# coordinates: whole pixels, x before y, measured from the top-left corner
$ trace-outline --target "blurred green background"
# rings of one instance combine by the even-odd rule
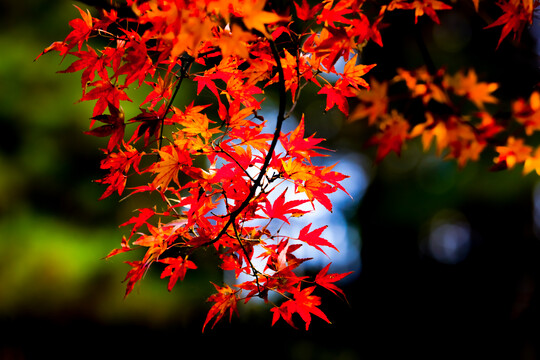
[[[309,332],[294,330],[280,323],[270,328],[271,317],[266,307],[241,308],[242,316],[201,335],[201,328],[209,306],[204,301],[213,290],[209,280],[220,284],[223,276],[204,261],[170,294],[164,281],[151,272],[126,300],[124,296],[125,257],[106,261],[101,258],[119,245],[123,230],[117,227],[126,220],[132,207],[114,197],[98,202],[103,188],[91,180],[99,178],[100,140],[81,134],[86,130],[93,103],[75,103],[81,95],[79,74],[56,74],[67,67],[55,53],[33,60],[51,42],[64,39],[69,31],[68,21],[79,14],[69,1],[28,0],[24,2],[3,2],[0,6],[0,49],[0,328],[7,333],[0,338],[0,359],[42,358],[48,356],[79,358],[125,356],[182,357],[239,356],[298,359],[385,359],[397,354],[426,358],[480,358],[533,359],[539,355],[537,341],[540,335],[538,300],[540,247],[537,234],[540,200],[535,200],[537,175],[522,176],[519,170],[494,173],[488,170],[494,154],[487,152],[483,160],[459,170],[453,162],[442,162],[432,154],[422,154],[417,143],[409,145],[400,158],[392,154],[377,167],[370,163],[374,151],[361,146],[368,133],[362,122],[348,124],[334,111],[323,114],[324,100],[299,103],[297,113],[306,112],[308,134],[314,132],[328,139],[327,147],[358,156],[352,158],[362,170],[351,181],[365,190],[347,211],[348,233],[360,228],[361,247],[358,251],[362,263],[353,280],[344,284],[349,304],[325,294],[323,309],[333,322],[331,326],[315,318]],[[440,14],[442,27],[435,29],[431,21],[420,21],[422,34],[437,66],[447,66],[451,71],[474,66],[483,80],[500,82],[499,96],[504,99],[528,95],[540,80],[533,39],[525,32],[522,46],[506,41],[495,51],[500,29],[481,30],[497,13],[497,7],[486,5],[480,17],[467,1],[453,2],[457,13]],[[389,78],[396,66],[422,66],[411,16],[389,17],[393,25],[382,33],[385,47],[367,46],[364,63],[379,63],[372,73],[380,79]]]

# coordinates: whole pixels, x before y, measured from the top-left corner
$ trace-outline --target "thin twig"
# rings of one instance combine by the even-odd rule
[[[183,81],[187,76],[189,68],[195,59],[190,56],[188,57],[183,57],[182,61],[180,77],[176,85],[175,90],[168,102],[165,111],[162,116],[160,120],[160,134],[159,139],[158,150],[160,150],[162,146],[163,137],[164,121],[180,88]]]

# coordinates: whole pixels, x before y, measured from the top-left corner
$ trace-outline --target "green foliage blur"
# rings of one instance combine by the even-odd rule
[[[20,318],[46,318],[83,317],[106,323],[128,321],[146,324],[183,323],[195,315],[200,324],[204,317],[195,310],[204,306],[204,299],[213,291],[209,280],[220,281],[216,274],[211,274],[204,285],[198,286],[197,274],[170,294],[166,288],[166,280],[160,280],[158,275],[149,273],[141,289],[136,288],[132,295],[124,299],[125,286],[122,282],[129,267],[123,261],[132,259],[128,256],[102,260],[113,249],[119,247],[123,231],[118,225],[126,221],[131,210],[116,197],[99,201],[103,188],[92,180],[101,177],[99,168],[101,140],[82,134],[88,127],[92,103],[76,103],[81,95],[80,74],[57,74],[69,65],[68,58],[63,64],[58,54],[46,54],[37,61],[33,61],[42,50],[55,40],[63,40],[70,30],[68,22],[79,14],[69,1],[33,0],[24,2],[2,2],[0,14],[3,29],[0,33],[0,45],[3,50],[0,59],[0,245],[0,321],[16,321]]]

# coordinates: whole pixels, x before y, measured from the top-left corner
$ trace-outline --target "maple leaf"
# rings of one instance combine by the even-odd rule
[[[497,103],[498,99],[494,97],[491,93],[498,89],[498,83],[477,82],[477,75],[473,68],[469,70],[466,76],[461,72],[456,73],[454,77],[448,76],[445,77],[446,86],[452,87],[456,95],[465,96],[471,100],[479,109],[484,109],[484,103]]]
[[[228,285],[223,286],[225,287],[220,287],[213,283],[212,283],[218,292],[210,296],[207,301],[212,301],[216,303],[211,307],[208,313],[202,329],[203,333],[206,326],[210,320],[214,317],[216,317],[212,326],[212,329],[218,321],[223,317],[227,310],[229,310],[229,322],[231,319],[234,311],[238,316],[237,305],[238,299],[236,295],[237,291],[232,290]]]
[[[129,245],[128,240],[124,235],[121,242],[121,247],[117,249],[113,249],[104,259],[108,259],[111,257],[121,253],[127,252],[133,250]]]
[[[133,244],[148,248],[144,256],[143,261],[148,266],[157,259],[167,250],[169,245],[178,237],[176,231],[179,227],[170,225],[166,226],[160,224],[153,226],[149,224],[147,226],[149,230],[150,234],[142,234]]]
[[[311,322],[311,314],[315,315],[331,324],[330,320],[326,316],[317,306],[321,305],[320,297],[312,295],[311,294],[315,288],[315,286],[309,287],[301,291],[294,291],[294,300],[289,300],[283,303],[279,308],[277,307],[272,308],[273,315],[272,326],[281,317],[292,326],[295,327],[291,317],[293,313],[298,313],[306,325],[306,331],[308,330]]]
[[[413,3],[405,2],[408,0],[393,0],[388,6],[388,10],[390,11],[394,9],[415,10],[415,23],[416,25],[419,16],[428,15],[435,23],[439,24],[440,22],[435,10],[449,10],[453,8],[451,6],[446,4],[441,1],[435,0],[415,0],[411,2]]]
[[[321,3],[316,4],[311,7],[307,0],[302,0],[302,4],[298,6],[298,3],[294,3],[296,9],[296,13],[299,19],[306,21],[313,19],[315,14],[317,14],[323,6],[323,4]]]
[[[339,251],[334,245],[327,240],[319,236],[323,233],[322,232],[329,226],[323,226],[310,232],[311,223],[300,230],[300,232],[298,236],[298,240],[302,241],[320,251],[324,254],[327,255],[321,247],[322,246],[329,247],[337,251]]]
[[[345,63],[343,74],[341,75],[344,82],[348,85],[352,86],[358,90],[360,86],[369,90],[370,88],[369,84],[360,76],[364,75],[374,67],[377,64],[367,65],[360,64],[356,65],[357,61],[358,53],[354,57]]]
[[[85,13],[82,9],[75,5],[72,5],[80,12],[81,18],[74,19],[69,22],[69,24],[73,29],[64,40],[64,44],[66,44],[68,50],[76,46],[78,46],[79,51],[82,45],[90,36],[94,28],[93,25],[93,18],[87,9]]]
[[[160,187],[162,191],[166,189],[171,181],[173,181],[180,187],[178,176],[179,171],[186,167],[192,165],[192,161],[189,152],[176,146],[169,145],[157,151],[162,159],[149,168],[148,170],[157,174],[152,183],[156,188]]]
[[[123,50],[125,53],[122,58],[123,61],[120,65],[119,58],[120,52],[119,50],[113,60],[119,63],[112,68],[116,69],[114,76],[117,78],[121,75],[126,75],[124,83],[125,87],[137,80],[140,87],[148,75],[153,77],[155,74],[155,69],[151,60],[148,54],[146,39],[142,38],[136,31],[130,31],[124,30],[131,40],[125,44],[121,42],[117,47]]]
[[[349,113],[349,105],[346,97],[354,97],[355,95],[348,87],[342,88],[337,85],[333,86],[327,83],[317,94],[327,94],[327,100],[326,104],[325,111],[327,111],[337,105],[339,110],[347,117]]]
[[[149,144],[151,136],[155,135],[157,140],[158,132],[160,128],[160,120],[163,115],[159,115],[164,112],[164,110],[156,111],[152,109],[141,109],[141,113],[134,117],[128,120],[132,123],[140,122],[128,143],[132,143],[138,140],[143,137],[145,147]]]
[[[266,0],[247,0],[242,6],[243,17],[242,17],[244,25],[249,29],[253,29],[258,31],[266,36],[267,38],[271,38],[271,37],[266,28],[267,25],[283,21],[287,21],[291,18],[282,16],[272,12],[265,11],[264,8]]]
[[[371,90],[362,90],[358,91],[357,96],[360,101],[360,103],[353,111],[349,117],[349,121],[355,121],[359,119],[367,117],[369,125],[373,125],[381,117],[388,112],[389,99],[387,95],[388,87],[388,82],[383,82],[379,83],[376,79],[370,79]]]
[[[227,110],[222,102],[216,85],[215,84],[214,79],[218,79],[218,75],[206,74],[203,76],[196,76],[193,80],[197,82],[197,94],[198,96],[205,87],[209,89],[213,93],[216,98],[218,102],[219,110],[219,114],[225,114]],[[225,116],[219,116],[223,118]]]
[[[59,51],[61,56],[62,55],[66,55],[70,48],[63,42],[61,41],[55,41],[50,45],[43,50],[34,60],[35,61],[36,61],[43,55],[50,52],[51,51]]]
[[[288,190],[286,188],[278,197],[273,203],[269,201],[266,202],[266,206],[262,209],[269,218],[276,218],[290,224],[288,218],[284,215],[289,214],[293,216],[300,216],[308,212],[300,209],[296,209],[296,207],[305,203],[310,200],[297,200],[285,201],[285,194]]]
[[[269,147],[269,141],[271,141],[274,135],[266,133],[262,133],[264,125],[263,124],[253,127],[234,128],[227,134],[232,138],[240,140],[239,145],[247,145],[256,149],[260,151],[266,151]]]
[[[146,271],[147,267],[143,261],[126,261],[126,263],[132,267],[128,272],[123,282],[128,281],[126,288],[125,297],[129,295],[138,281],[142,279]]]
[[[125,151],[119,149],[117,153],[113,153],[106,151],[107,157],[101,161],[100,168],[109,170],[110,173],[102,179],[96,180],[97,183],[110,184],[100,198],[101,200],[111,195],[114,191],[118,191],[118,194],[121,195],[125,187],[127,179],[126,174],[132,166],[136,172],[140,174],[138,167],[144,152],[140,152],[136,149],[129,145],[123,144]]]
[[[97,115],[92,118],[92,124],[96,120],[107,124],[85,132],[84,133],[92,136],[103,137],[110,136],[106,151],[111,152],[116,147],[120,147],[124,137],[125,126],[124,119],[124,114],[123,110],[116,107],[109,102],[108,107],[111,115]]]
[[[176,108],[174,108],[175,115],[172,120],[174,122],[183,125],[182,132],[189,135],[193,136],[200,135],[207,143],[211,139],[213,135],[219,132],[219,129],[210,127],[210,120],[207,115],[201,112],[209,105],[195,106],[193,102],[186,106],[183,112]]]
[[[391,114],[387,114],[383,115],[381,122],[379,126],[381,132],[373,136],[367,143],[368,145],[379,144],[376,156],[376,161],[380,162],[390,151],[394,151],[398,156],[401,152],[402,147],[406,139],[408,139],[409,135],[408,131],[410,126],[408,122],[396,110],[392,110]]]
[[[305,159],[311,163],[311,158],[315,156],[323,156],[315,151],[315,149],[324,149],[323,147],[315,146],[325,139],[319,138],[314,138],[314,134],[307,138],[304,137],[305,127],[304,115],[303,114],[297,128],[284,136],[283,135],[278,138],[289,156]]]
[[[108,104],[112,104],[116,108],[120,108],[120,101],[132,101],[125,92],[125,87],[121,86],[116,86],[111,83],[110,80],[98,80],[87,85],[94,87],[93,89],[83,95],[79,101],[97,100],[93,112],[93,117],[97,116],[102,114],[108,106]]]
[[[326,316],[317,306],[321,305],[320,297],[311,295],[316,286],[312,286],[314,287],[309,287],[299,292],[294,293],[294,303],[296,306],[296,310],[300,316],[306,323],[306,331],[307,331],[311,322],[311,313],[319,317],[327,322],[331,324],[330,320]]]
[[[183,258],[180,256],[176,258],[170,258],[170,257],[157,260],[160,262],[168,265],[161,274],[160,278],[162,279],[170,275],[168,286],[168,291],[172,291],[172,290],[178,279],[183,280],[188,269],[197,269],[197,266],[191,261]]]
[[[74,61],[67,69],[57,72],[62,73],[69,73],[83,70],[83,73],[81,77],[81,84],[83,89],[86,89],[86,84],[92,82],[95,77],[96,71],[102,80],[108,80],[108,74],[105,67],[107,59],[103,56],[99,56],[94,49],[87,45],[87,51],[70,52],[70,54],[80,58],[76,61]]]
[[[434,139],[436,139],[436,143],[437,155],[440,155],[448,143],[447,136],[447,131],[446,127],[442,121],[436,121],[432,114],[428,112],[426,114],[425,112],[426,120],[424,123],[417,124],[411,131],[409,135],[412,138],[422,135],[422,143],[424,151],[428,151],[431,146]]]
[[[141,209],[136,209],[139,213],[139,215],[133,217],[126,222],[125,222],[119,226],[126,226],[132,224],[133,224],[133,226],[130,234],[130,238],[134,235],[137,230],[146,223],[150,218],[156,214],[154,209],[147,208],[143,208]]]
[[[325,27],[331,26],[329,27],[334,28],[338,27],[335,24],[336,22],[350,25],[351,21],[343,16],[349,14],[353,12],[353,10],[349,8],[336,6],[332,9],[333,2],[327,2],[324,7],[321,13],[317,18],[317,23],[319,24],[324,23]]]
[[[497,46],[497,50],[501,43],[508,35],[512,30],[514,33],[514,39],[520,39],[523,30],[527,24],[532,24],[533,20],[533,13],[535,8],[540,5],[540,2],[531,0],[509,0],[505,1],[498,1],[497,4],[504,13],[496,20],[487,26],[486,29],[498,26],[503,26]]]
[[[520,98],[512,103],[512,109],[513,115],[519,123],[524,125],[526,134],[530,136],[536,131],[540,130],[540,93],[537,91],[535,91],[531,94],[528,102],[525,100]]]
[[[345,293],[338,287],[334,283],[341,280],[354,272],[350,272],[339,274],[328,274],[329,266],[330,268],[331,263],[330,263],[318,272],[315,278],[315,283],[327,289],[335,294],[340,293],[345,299]]]
[[[435,75],[430,74],[426,67],[422,67],[413,71],[401,69],[397,69],[398,75],[393,79],[396,81],[402,80],[406,82],[407,87],[411,90],[413,97],[420,97],[424,104],[428,104],[431,99],[444,104],[450,103],[448,97],[442,86],[437,79],[442,78],[444,73],[444,69],[439,69]]]
[[[510,136],[507,140],[506,146],[497,146],[495,149],[499,154],[494,160],[496,167],[504,166],[504,168],[513,168],[517,163],[521,163],[527,160],[530,156],[532,149],[530,146],[524,144],[524,140]],[[529,165],[528,168],[529,171]]]
[[[140,105],[142,106],[147,103],[150,103],[152,109],[156,105],[158,101],[162,100],[166,100],[170,98],[172,94],[172,77],[170,73],[164,78],[158,75],[157,82],[145,82],[153,88],[153,89],[147,96]]]
[[[525,159],[523,169],[523,174],[525,175],[533,171],[534,170],[538,176],[539,174],[540,176],[540,147],[537,147],[532,156],[529,156]]]

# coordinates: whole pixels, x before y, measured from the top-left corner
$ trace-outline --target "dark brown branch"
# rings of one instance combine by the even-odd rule
[[[285,118],[286,97],[285,78],[283,68],[281,64],[280,57],[276,46],[273,41],[269,40],[272,53],[276,62],[279,79],[278,85],[279,95],[279,104],[276,127],[273,136],[269,149],[262,167],[258,176],[253,183],[247,196],[243,202],[231,213],[227,222],[217,236],[213,239],[203,244],[202,246],[207,246],[215,243],[227,232],[229,228],[240,214],[249,204],[254,197],[266,173],[279,139],[283,122]]]

